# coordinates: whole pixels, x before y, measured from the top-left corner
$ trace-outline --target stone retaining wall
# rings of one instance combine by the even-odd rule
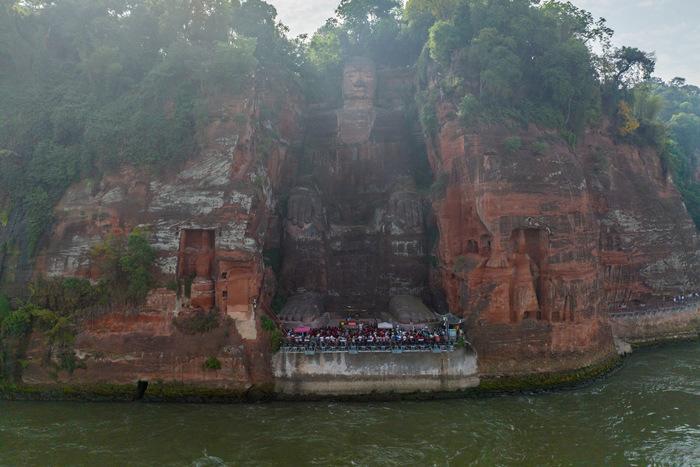
[[[473,350],[459,349],[452,352],[432,353],[364,353],[354,354],[338,352],[309,355],[297,353],[278,353],[273,358],[273,369],[275,380],[275,393],[291,396],[348,396],[372,394],[405,394],[425,392],[454,392],[478,386],[477,358]]]
[[[669,309],[650,310],[637,312],[628,312],[610,315],[610,321],[615,336],[631,344],[645,344],[698,337],[700,333],[700,303],[696,302],[688,305]]]

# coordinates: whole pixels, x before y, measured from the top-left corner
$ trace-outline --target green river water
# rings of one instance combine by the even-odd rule
[[[277,403],[250,405],[214,405],[0,402],[0,465],[80,465],[119,466],[138,465],[253,466],[276,465],[427,465],[450,466],[475,465],[700,465],[700,343],[694,342],[638,351],[626,361],[622,369],[604,379],[573,390],[542,394],[421,402],[357,403]]]

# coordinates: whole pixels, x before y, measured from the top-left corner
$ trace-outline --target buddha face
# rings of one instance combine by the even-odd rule
[[[343,78],[343,95],[345,102],[372,102],[375,96],[376,86],[375,68],[371,61],[366,59],[355,59],[347,63],[344,69]]]

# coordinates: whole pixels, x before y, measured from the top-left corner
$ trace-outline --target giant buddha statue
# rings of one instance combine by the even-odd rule
[[[390,298],[396,295],[422,296],[427,290],[427,269],[423,205],[416,191],[411,169],[411,134],[406,125],[403,109],[379,108],[375,103],[378,90],[381,86],[375,64],[367,58],[357,57],[348,60],[344,67],[342,86],[343,104],[338,110],[314,112],[308,119],[303,158],[297,184],[289,193],[284,224],[282,289],[288,297],[313,293],[322,295],[326,309],[315,307],[319,313],[329,312],[334,316],[377,317],[387,309]]]

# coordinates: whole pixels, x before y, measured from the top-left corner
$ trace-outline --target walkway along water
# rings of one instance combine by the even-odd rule
[[[609,314],[614,336],[634,345],[650,344],[668,341],[690,339],[700,336],[700,300],[696,299],[678,304],[645,308],[630,311],[613,313]]]

